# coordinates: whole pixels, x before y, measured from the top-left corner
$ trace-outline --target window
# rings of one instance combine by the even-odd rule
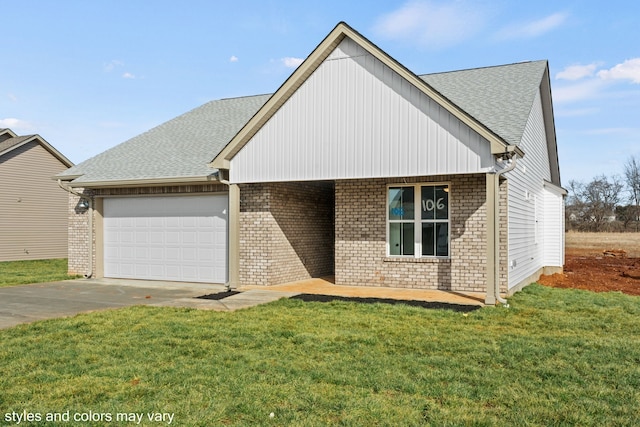
[[[388,187],[388,226],[387,231],[388,255],[393,256],[432,257],[449,257],[449,186],[445,184],[413,185],[392,186]]]

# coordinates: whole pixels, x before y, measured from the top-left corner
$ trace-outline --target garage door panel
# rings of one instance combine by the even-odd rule
[[[128,218],[124,217],[126,218],[120,218],[118,222],[117,226],[121,228],[133,228],[135,224],[134,223],[134,219],[132,218]]]
[[[192,217],[181,217],[181,226],[185,228],[196,228],[197,226],[197,222],[196,218]]]
[[[182,233],[182,243],[185,245],[195,245],[198,241],[198,235],[199,234],[194,231],[186,231]]]
[[[165,232],[165,241],[167,245],[172,245],[170,244],[176,245],[181,243],[181,236],[179,231],[169,231]]]
[[[136,261],[148,261],[149,259],[149,251],[147,247],[136,247],[135,250],[135,257]]]
[[[177,229],[181,227],[181,219],[178,217],[166,217],[164,220],[165,227],[169,229]]]
[[[129,264],[129,263],[125,261],[133,261],[135,255],[134,251],[134,247],[128,246],[120,246],[119,248],[119,252],[118,254],[119,258],[125,260],[124,264]]]
[[[153,229],[148,232],[149,243],[154,245],[163,244],[165,241],[164,231],[157,231]]]
[[[197,258],[198,263],[207,262],[211,262],[212,264],[215,260],[214,252],[213,248],[209,249],[203,248],[198,249]]]
[[[214,227],[215,223],[214,218],[210,217],[199,217],[197,218],[198,222],[198,227],[203,227],[207,228]]]
[[[155,247],[151,247],[149,250],[149,260],[152,261],[161,261],[165,259],[165,250],[162,248]]]
[[[188,281],[219,283],[226,283],[227,265],[227,195],[203,196],[119,198],[105,198],[104,203],[104,273],[106,277],[115,277],[157,280]]]
[[[213,245],[215,242],[215,233],[211,231],[209,232],[201,232],[197,234],[198,244],[203,245],[201,246],[208,245],[206,246]]]

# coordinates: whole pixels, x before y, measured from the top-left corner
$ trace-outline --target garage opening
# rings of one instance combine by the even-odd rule
[[[227,279],[227,250],[228,196],[224,194],[191,196],[116,197],[104,199],[103,219],[104,229],[104,277],[115,278],[214,283],[225,283]]]

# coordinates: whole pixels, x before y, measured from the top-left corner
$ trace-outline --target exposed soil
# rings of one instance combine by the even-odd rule
[[[378,303],[395,305],[396,304],[402,304],[430,309],[446,309],[464,313],[467,313],[479,309],[481,306],[438,302],[433,302],[413,300],[401,300],[386,298],[372,298],[350,297],[337,296],[313,294],[299,294],[290,298],[308,302],[321,302],[342,301],[373,304]]]
[[[221,292],[210,294],[199,296],[194,298],[202,299],[215,300],[222,300],[222,299],[241,293],[238,291],[225,291]]]
[[[640,296],[640,258],[637,254],[640,250],[640,234],[630,233],[566,233],[566,250],[564,272],[560,274],[555,274],[541,277],[539,283],[547,286],[563,288],[575,288],[599,292],[618,291],[626,294]]]

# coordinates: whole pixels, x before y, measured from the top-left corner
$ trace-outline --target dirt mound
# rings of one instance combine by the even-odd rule
[[[568,249],[566,254],[564,272],[540,277],[539,283],[548,286],[562,288],[573,288],[589,290],[599,292],[618,291],[631,295],[640,295],[640,258],[632,258],[627,256],[627,252],[621,249],[608,249],[595,254],[593,250],[582,250],[578,248]]]

